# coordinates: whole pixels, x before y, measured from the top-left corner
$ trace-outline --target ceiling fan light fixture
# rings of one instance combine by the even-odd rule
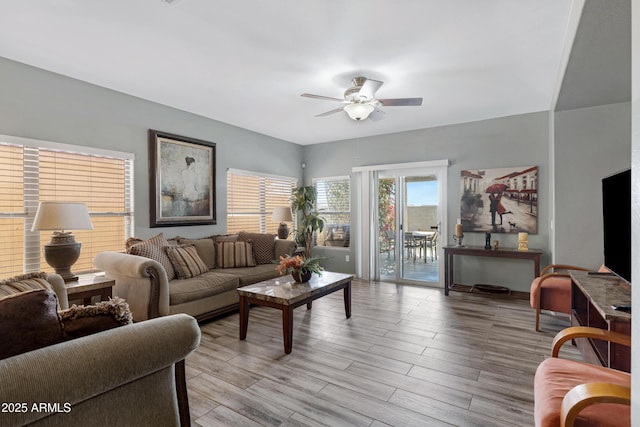
[[[351,119],[356,120],[364,120],[374,111],[374,107],[372,105],[365,103],[352,103],[344,106],[344,111],[348,114]]]

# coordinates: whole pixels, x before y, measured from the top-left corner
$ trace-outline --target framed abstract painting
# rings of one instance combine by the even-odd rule
[[[214,143],[149,129],[150,227],[216,224],[215,183],[216,144]]]

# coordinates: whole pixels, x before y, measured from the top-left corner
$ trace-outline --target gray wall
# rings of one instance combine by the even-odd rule
[[[379,136],[307,146],[304,152],[305,170],[305,182],[310,183],[313,177],[349,175],[352,167],[357,166],[449,159],[447,196],[448,202],[447,222],[452,228],[460,214],[459,174],[465,169],[493,168],[535,165],[539,166],[539,211],[538,234],[530,236],[529,247],[542,249],[545,253],[543,264],[549,260],[549,154],[549,112],[541,112],[461,124]],[[528,291],[532,275],[531,263],[524,261],[503,262],[465,257],[456,262],[456,280],[462,283],[495,283],[508,286],[515,290]],[[323,255],[332,256],[332,268],[350,272],[354,271],[354,250],[321,248]],[[493,234],[502,246],[517,247],[517,235]],[[465,244],[484,245],[484,233],[466,233]],[[453,230],[443,231],[444,240],[451,244]],[[344,262],[344,254],[349,254],[351,262]]]
[[[177,235],[196,237],[226,231],[226,171],[228,167],[298,177],[309,184],[313,177],[350,175],[353,166],[449,159],[447,199],[449,204],[448,223],[452,226],[459,215],[459,179],[461,170],[533,165],[539,166],[539,234],[530,236],[530,247],[545,250],[544,264],[550,260],[549,124],[548,113],[542,112],[352,140],[334,142],[303,147],[113,91],[0,58],[0,78],[4,93],[0,101],[0,133],[31,138],[135,153],[135,180],[136,236],[149,237],[161,231],[170,236]],[[629,166],[630,134],[630,106],[626,103],[556,113],[555,145],[556,167],[556,252],[558,259],[568,262],[599,264],[601,260],[601,240],[585,246],[579,239],[585,230],[594,230],[594,239],[601,239],[601,216],[598,209],[599,181],[604,176]],[[149,228],[147,129],[150,128],[206,140],[217,143],[217,226]],[[455,277],[462,283],[500,283],[518,290],[528,291],[531,266],[525,261],[503,262],[462,258]],[[354,249],[323,248],[318,251],[332,258],[327,263],[327,269],[354,272]],[[464,243],[483,245],[483,233],[468,233]],[[516,246],[515,235],[494,235],[505,246]],[[574,206],[580,206],[581,216],[574,215]],[[443,233],[451,244],[451,229]]]
[[[601,178],[631,167],[631,104],[626,102],[559,112],[555,113],[554,137],[556,206],[555,211],[555,262],[582,266],[595,269],[603,263],[603,236]]]
[[[0,80],[2,87],[0,102],[0,133],[9,135],[134,153],[135,213],[135,235],[143,238],[152,236],[162,231],[169,237],[177,235],[195,237],[226,232],[226,169],[233,168],[296,177],[302,181],[301,166],[303,147],[192,114],[11,61],[0,57]],[[217,226],[205,226],[149,228],[148,129],[154,129],[217,143],[216,178]]]

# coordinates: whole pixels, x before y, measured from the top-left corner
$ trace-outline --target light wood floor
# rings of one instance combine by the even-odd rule
[[[342,290],[315,301],[310,312],[303,306],[295,310],[293,353],[284,355],[280,311],[262,307],[251,308],[247,341],[238,341],[238,313],[202,324],[202,343],[186,361],[191,417],[195,426],[454,426],[533,426],[533,378],[537,365],[548,355],[554,333],[569,325],[566,317],[542,315],[542,332],[534,332],[534,313],[525,300],[499,296],[454,292],[445,298],[441,289],[354,280],[352,287],[352,318],[345,319]],[[561,357],[580,359],[576,349],[565,344]]]

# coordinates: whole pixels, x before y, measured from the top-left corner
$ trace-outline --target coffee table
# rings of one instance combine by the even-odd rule
[[[351,318],[351,283],[353,275],[324,271],[320,277],[314,274],[308,282],[296,283],[290,275],[264,281],[251,285],[239,288],[238,292],[240,300],[240,340],[246,340],[250,304],[275,308],[282,311],[284,348],[287,355],[292,352],[293,321],[293,309],[306,303],[308,311],[312,306],[312,301],[344,288],[344,302],[346,318]]]

